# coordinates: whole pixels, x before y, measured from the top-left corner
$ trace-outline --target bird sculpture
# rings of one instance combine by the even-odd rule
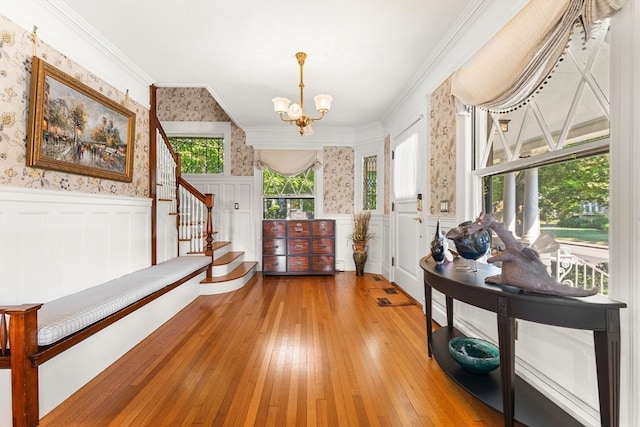
[[[475,223],[471,221],[466,221],[451,229],[446,234],[446,238],[451,239],[454,243],[457,251],[460,256],[468,260],[477,260],[488,253],[490,242],[490,237],[489,233],[485,228],[477,227],[470,227]],[[472,271],[476,268],[470,268]]]
[[[496,222],[491,214],[481,214],[468,228],[470,233],[476,233],[480,230],[493,230],[505,245],[505,249],[488,258],[487,263],[502,263],[500,274],[486,277],[484,281],[491,284],[513,286],[524,291],[561,296],[583,297],[597,294],[597,288],[585,289],[559,283],[551,277],[541,259],[537,250],[531,247],[526,247],[514,237],[512,232],[505,228],[503,224]],[[536,246],[540,248],[554,248],[558,245],[546,235]]]
[[[448,249],[448,242],[443,233],[440,229],[440,224],[439,220],[438,220],[434,237],[432,241],[430,246],[431,250],[431,254],[434,260],[437,264],[441,264],[445,262],[445,260],[452,261],[453,258],[450,251]]]

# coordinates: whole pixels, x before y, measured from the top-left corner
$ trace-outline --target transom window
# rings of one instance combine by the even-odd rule
[[[184,174],[224,174],[224,138],[202,137],[170,137],[169,142],[176,153],[180,154],[181,164],[181,172]]]

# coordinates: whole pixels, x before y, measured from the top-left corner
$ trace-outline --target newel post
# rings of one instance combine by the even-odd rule
[[[29,356],[36,353],[38,348],[37,341],[37,311],[43,304],[26,304],[22,305],[0,308],[0,312],[10,315],[9,328],[9,340],[11,360],[12,409],[13,427],[26,427],[37,426],[39,422],[38,375],[38,368],[32,365]]]
[[[207,279],[212,279],[213,253],[213,226],[212,211],[214,204],[214,195],[208,192],[205,196],[205,205],[207,210],[206,229],[206,240],[205,255],[211,257],[211,262],[207,270]]]

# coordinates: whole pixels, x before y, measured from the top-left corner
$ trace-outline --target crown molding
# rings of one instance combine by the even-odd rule
[[[31,1],[3,0],[2,4],[1,13],[29,32],[33,27],[37,27],[38,38],[123,93],[129,92],[130,98],[149,108],[150,102],[149,87],[155,80],[91,26],[64,2],[52,0]]]
[[[496,0],[472,0],[465,11],[442,39],[437,47],[419,70],[395,99],[383,117],[382,122],[402,121],[404,109],[414,110],[424,103],[424,97],[428,95],[452,73],[466,62],[526,4],[529,0],[515,0],[507,2]]]
[[[320,149],[326,146],[353,146],[356,140],[356,134],[354,130],[350,128],[338,128],[324,127],[315,130],[314,134],[310,136],[300,136],[296,127],[292,126],[283,126],[281,125],[277,127],[249,128],[244,129],[246,136],[246,144],[252,146],[256,149]]]

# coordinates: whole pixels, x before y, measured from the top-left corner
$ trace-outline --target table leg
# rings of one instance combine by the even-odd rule
[[[619,394],[620,386],[620,333],[619,310],[607,310],[607,331],[594,331],[594,342],[596,362],[601,422],[602,427],[618,427],[620,422],[619,418],[620,398]]]
[[[515,365],[515,319],[508,316],[508,308],[506,298],[500,298],[497,320],[500,355],[500,372],[504,422],[504,427],[512,427],[514,424],[514,408],[515,404],[514,397]]]
[[[432,358],[432,289],[425,280],[424,284],[425,300],[426,326],[428,358]]]
[[[446,306],[447,326],[449,328],[453,327],[453,298],[449,296],[446,296]]]

